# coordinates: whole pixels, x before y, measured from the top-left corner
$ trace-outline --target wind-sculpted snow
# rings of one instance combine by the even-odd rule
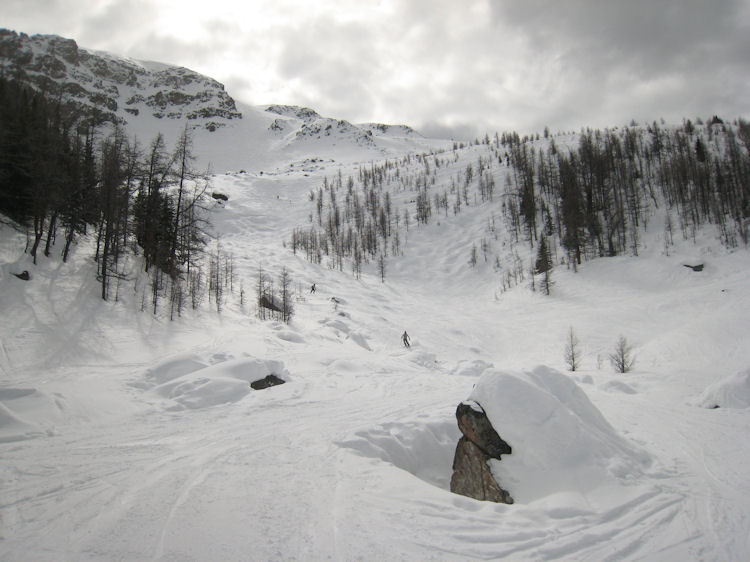
[[[221,356],[218,361],[216,356],[203,360],[193,354],[168,360],[147,371],[141,381],[131,383],[137,387],[149,389],[150,393],[169,400],[167,410],[197,409],[236,402],[251,392],[250,383],[273,374],[287,381],[291,379],[282,362],[277,360],[262,360],[247,356],[230,359]]]
[[[352,438],[342,441],[339,445],[355,451],[365,457],[375,458],[392,465],[444,490],[449,490],[451,468],[456,442],[461,435],[453,418],[438,422],[413,421],[408,423],[390,423],[373,429],[359,431]]]
[[[512,455],[503,456],[501,461],[491,460],[493,472],[501,484],[519,502],[530,502],[556,493],[588,494],[603,486],[636,480],[650,463],[649,455],[624,439],[617,433],[579,387],[566,375],[547,367],[539,367],[527,372],[487,371],[480,377],[469,398],[484,409],[494,428],[513,449]]]
[[[706,408],[737,408],[741,409],[750,408],[750,369],[736,373],[716,382],[708,387],[701,396],[699,401],[702,406]]]
[[[64,419],[66,405],[63,397],[52,395],[35,388],[28,388],[0,387],[0,442],[22,441],[28,439],[54,434],[54,426]]]
[[[493,364],[480,360],[463,360],[458,362],[458,363],[453,371],[457,376],[478,377],[487,370],[493,368]]]

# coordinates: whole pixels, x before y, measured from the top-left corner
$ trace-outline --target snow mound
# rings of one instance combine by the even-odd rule
[[[364,457],[377,459],[390,464],[442,489],[449,489],[452,470],[451,470],[456,444],[461,436],[454,419],[452,419],[442,421],[395,423],[390,423],[371,429],[357,432],[351,439],[339,442],[340,446],[353,450]]]
[[[631,386],[621,381],[617,380],[612,380],[601,385],[600,388],[605,391],[615,393],[633,394],[637,394],[637,391]]]
[[[503,457],[501,461],[491,460],[491,467],[501,486],[508,490],[517,502],[529,502],[563,492],[571,492],[585,495],[604,485],[627,482],[640,476],[651,460],[647,454],[637,449],[617,433],[571,378],[551,368],[540,366],[526,372],[510,372],[489,370],[481,376],[469,398],[482,406],[496,431],[513,449],[513,453]]]
[[[50,426],[61,417],[62,400],[49,395],[34,388],[1,388],[0,393],[0,443],[20,441],[54,433]]]
[[[160,384],[168,382],[179,377],[209,366],[196,355],[192,354],[186,354],[166,360],[149,369],[146,373],[146,378],[156,384]]]
[[[248,383],[264,378],[272,373],[288,382],[289,374],[284,367],[283,362],[276,360],[263,360],[251,357],[243,357],[235,359],[229,359],[213,365],[207,365],[195,357],[183,357],[163,364],[148,373],[151,378],[160,377],[166,381],[154,387],[151,392],[163,398],[167,398],[174,403],[167,408],[171,410],[198,409],[224,404],[237,402],[252,391]],[[187,369],[185,373],[178,374],[179,368]]]
[[[411,358],[411,361],[416,364],[427,369],[433,369],[437,368],[438,364],[437,356],[435,353],[422,351],[416,351]],[[412,342],[412,348],[416,347],[418,344]]]
[[[368,342],[368,338],[360,332],[354,331],[349,334],[349,339],[362,348],[368,351],[373,351]]]
[[[39,435],[39,433],[34,426],[28,423],[19,417],[0,400],[0,443],[4,443],[23,440]]]
[[[750,368],[727,377],[707,387],[701,396],[699,402],[702,407],[707,408],[731,408],[742,409],[750,407]]]
[[[297,333],[290,330],[282,330],[276,335],[280,339],[292,343],[299,343],[301,344],[306,342],[305,338],[301,335]]]
[[[487,370],[493,368],[494,365],[481,360],[460,360],[453,371],[453,374],[460,376],[474,377],[478,377]]]

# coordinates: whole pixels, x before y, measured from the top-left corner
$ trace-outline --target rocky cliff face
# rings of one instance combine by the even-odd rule
[[[101,122],[107,121],[125,124],[142,114],[161,119],[191,120],[211,131],[223,126],[230,120],[242,118],[233,99],[225,92],[223,84],[185,68],[121,58],[104,53],[80,49],[74,40],[51,35],[29,36],[0,28],[0,67],[6,77],[22,79],[36,89],[45,91],[52,96],[59,96],[68,107],[80,114],[81,118]]]

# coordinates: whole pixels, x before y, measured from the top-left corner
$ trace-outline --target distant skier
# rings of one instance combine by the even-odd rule
[[[311,294],[315,293],[316,289],[316,285],[317,284],[313,283],[310,289],[310,294]]]
[[[408,348],[410,347],[410,339],[408,334],[405,330],[402,336],[402,341],[405,347]]]

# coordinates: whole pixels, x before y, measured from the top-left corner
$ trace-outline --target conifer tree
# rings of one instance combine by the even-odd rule
[[[553,267],[547,243],[546,236],[542,236],[538,246],[537,258],[535,265],[535,273],[544,275],[542,282],[542,286],[546,295],[549,295],[552,283],[550,277],[550,273]]]
[[[633,354],[633,349],[625,337],[621,335],[616,344],[614,352],[609,355],[610,361],[612,365],[618,373],[626,373],[632,370],[635,363],[635,357]]]
[[[279,278],[280,288],[281,314],[281,320],[286,323],[290,323],[293,312],[293,306],[291,290],[292,284],[291,276],[285,266],[283,267]]]
[[[575,372],[580,365],[580,360],[579,341],[574,332],[572,325],[569,329],[565,348],[564,357],[569,370]]]

